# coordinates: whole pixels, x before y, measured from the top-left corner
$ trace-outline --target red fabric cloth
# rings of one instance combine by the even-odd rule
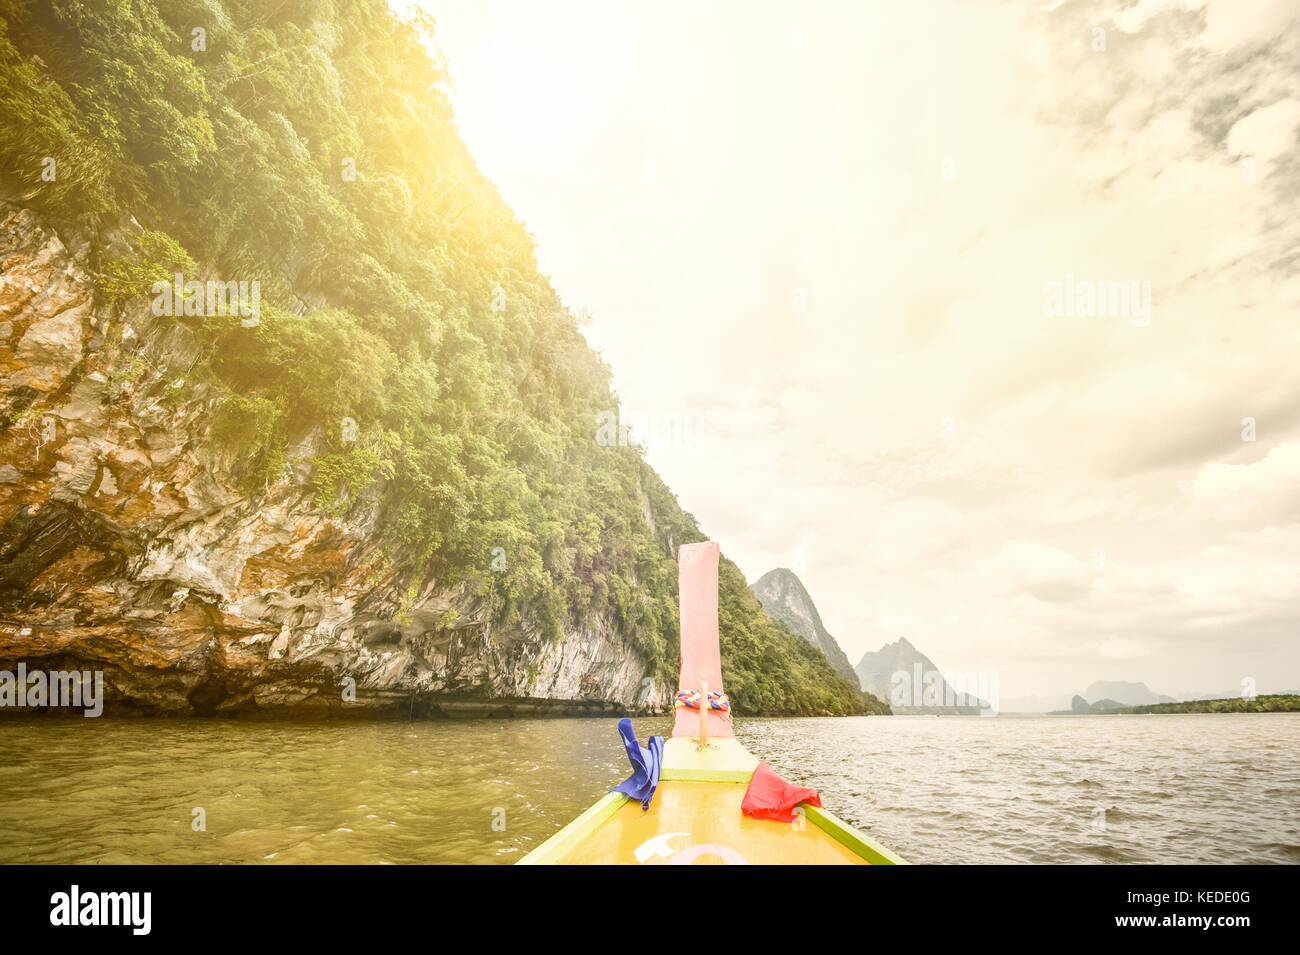
[[[821,806],[818,790],[792,785],[778,775],[765,760],[758,764],[751,778],[741,806],[743,813],[754,818],[775,820],[788,823],[796,820],[795,806],[803,801],[817,807]]]

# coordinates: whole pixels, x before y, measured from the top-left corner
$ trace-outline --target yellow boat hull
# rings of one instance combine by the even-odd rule
[[[759,761],[735,739],[731,713],[722,689],[718,605],[718,569],[721,551],[715,541],[684,544],[678,550],[681,645],[678,698],[671,737],[665,742],[658,786],[646,810],[621,793],[610,793],[520,861],[525,864],[900,864],[903,860],[823,809],[801,804],[792,823],[744,816],[740,805]],[[710,689],[716,690],[721,706],[711,705]]]
[[[901,864],[904,860],[821,808],[803,805],[794,823],[755,819],[741,813],[741,804],[751,775],[758,762],[735,738],[717,739],[701,750],[692,738],[672,738],[666,742],[659,786],[647,810],[620,793],[610,793],[521,860],[519,864]]]

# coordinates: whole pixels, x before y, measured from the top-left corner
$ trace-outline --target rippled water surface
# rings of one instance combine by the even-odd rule
[[[612,719],[279,724],[214,721],[46,720],[0,723],[0,862],[325,863],[513,862],[572,818],[629,771]],[[825,805],[914,862],[1151,863],[1300,863],[1300,714],[1139,716],[1134,717],[757,719],[738,722],[741,742],[791,780],[821,789]],[[667,719],[635,720],[640,736],[668,731]],[[203,809],[207,831],[194,830],[195,808]]]

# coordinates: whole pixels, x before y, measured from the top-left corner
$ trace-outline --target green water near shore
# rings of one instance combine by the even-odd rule
[[[509,863],[519,859],[628,774],[613,719],[551,719],[368,723],[259,723],[207,720],[38,719],[0,722],[0,863]],[[740,740],[793,781],[821,788],[825,805],[916,862],[1300,862],[1300,716],[1289,714],[1165,717],[752,719],[737,722]],[[635,719],[640,737],[669,731],[667,718]],[[202,809],[207,829],[195,830],[196,809]]]

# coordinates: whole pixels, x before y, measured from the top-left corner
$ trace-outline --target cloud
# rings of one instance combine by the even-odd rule
[[[1251,112],[1236,122],[1228,133],[1227,144],[1230,151],[1237,155],[1254,157],[1261,162],[1268,162],[1293,152],[1296,148],[1300,129],[1300,103],[1293,99],[1284,99]]]
[[[1291,440],[1273,447],[1262,459],[1251,463],[1233,464],[1217,461],[1205,463],[1191,480],[1182,484],[1182,489],[1194,502],[1205,507],[1214,518],[1220,520],[1231,519],[1253,514],[1261,520],[1287,520],[1300,518],[1300,440]]]
[[[1076,601],[1092,588],[1094,572],[1080,556],[1037,541],[1009,540],[994,554],[977,562],[972,570],[987,592],[1014,597],[1030,597],[1039,602],[1050,604],[1066,604]]]
[[[439,12],[440,42],[457,83],[453,104],[470,149],[539,239],[539,259],[567,303],[591,309],[589,336],[610,362],[618,391],[632,408],[696,413],[696,446],[652,448],[650,462],[750,579],[796,560],[827,625],[852,659],[904,634],[945,668],[1001,670],[1004,684],[1070,693],[1094,679],[1143,679],[1154,688],[1229,683],[1246,667],[1300,685],[1296,573],[1300,387],[1294,374],[1300,283],[1299,33],[1295,0],[1119,0],[1103,5],[909,4],[684,2],[645,6],[560,2],[540,6],[484,0]],[[1152,321],[1043,314],[1043,285],[1074,277],[1152,283]],[[1257,441],[1240,440],[1244,417],[1257,420]],[[1094,50],[1094,28],[1106,29],[1105,50]]]

